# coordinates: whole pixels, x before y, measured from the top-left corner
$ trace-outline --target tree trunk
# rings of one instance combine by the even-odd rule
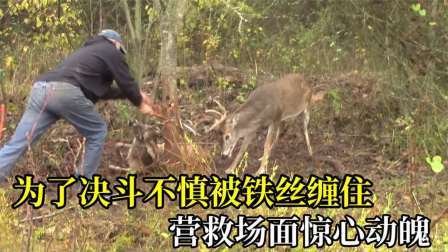
[[[146,52],[144,46],[143,36],[142,15],[142,0],[135,0],[134,17],[134,22],[132,22],[131,14],[131,10],[128,4],[127,0],[121,0],[121,5],[125,15],[128,29],[129,29],[131,46],[132,48],[131,53],[134,57],[129,57],[130,61],[132,67],[135,72],[135,77],[136,81],[140,84],[142,80],[144,69]]]
[[[165,123],[164,132],[164,137],[166,140],[166,152],[176,159],[179,159],[181,155],[179,144],[182,139],[180,132],[180,119],[178,111],[178,106],[176,79],[177,55],[177,34],[181,27],[183,17],[186,7],[186,0],[160,0],[155,1],[155,5],[160,15],[160,25],[161,47],[158,72],[160,77],[159,81],[162,86],[162,101],[164,105],[164,112],[170,120]]]
[[[100,30],[103,30],[103,15],[102,0],[99,0],[99,24]]]

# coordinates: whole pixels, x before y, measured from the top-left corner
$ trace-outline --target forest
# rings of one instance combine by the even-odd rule
[[[68,177],[74,174],[86,151],[86,139],[67,121],[59,120],[19,159],[7,181],[0,184],[0,251],[144,251],[175,250],[176,233],[170,220],[181,214],[193,214],[207,220],[209,215],[223,215],[237,222],[239,216],[287,217],[324,216],[336,223],[351,216],[362,227],[374,216],[389,216],[396,221],[402,216],[426,216],[429,220],[429,248],[396,244],[392,248],[383,244],[377,247],[364,241],[359,246],[348,247],[338,242],[321,246],[308,246],[309,251],[448,251],[448,152],[448,0],[439,0],[1,0],[0,6],[0,148],[7,144],[26,110],[30,93],[38,76],[54,69],[88,40],[108,28],[120,33],[127,52],[125,58],[133,78],[154,103],[158,116],[141,113],[128,99],[98,101],[95,106],[107,125],[107,133],[98,173],[113,184],[120,178],[135,178],[144,193],[151,191],[151,178],[189,183],[184,189],[191,192],[205,178],[214,185],[238,179],[244,190],[252,178],[261,171],[274,182],[298,176],[308,182],[289,181],[291,188],[300,186],[311,191],[314,177],[325,185],[345,181],[352,176],[357,177],[359,186],[370,184],[370,207],[320,207],[311,203],[301,207],[271,207],[267,198],[260,206],[252,207],[245,200],[240,208],[227,202],[225,207],[214,208],[199,199],[194,199],[188,208],[180,199],[172,200],[169,191],[157,206],[155,191],[146,203],[138,199],[135,207],[129,207],[130,201],[105,202],[98,199],[91,207],[80,207],[83,200],[69,187],[65,205],[57,207],[52,200],[62,197],[54,183],[49,183],[48,177]],[[224,251],[261,250],[303,251],[306,238],[299,233],[298,246],[245,246],[240,242],[230,246],[225,242],[214,248],[208,236],[199,237],[195,251],[219,250]],[[36,208],[38,186],[25,187],[25,175],[33,175],[34,182],[44,181],[46,195]],[[278,103],[286,116],[268,116],[270,109]],[[240,160],[229,158],[222,153],[242,150]],[[28,189],[30,199],[17,207],[13,207]],[[343,199],[344,186],[341,182],[335,199]],[[301,86],[287,90],[289,82],[298,81]],[[252,120],[237,127],[237,120]],[[182,191],[179,186],[171,191],[173,195]],[[249,111],[251,119],[242,116],[244,110]],[[240,143],[231,134],[238,135],[244,139]],[[394,239],[383,230],[384,239]],[[130,182],[117,181],[130,188]],[[258,109],[263,102],[269,109]],[[205,229],[197,229],[198,238]],[[180,251],[192,249],[185,245]],[[216,197],[212,191],[207,197]]]

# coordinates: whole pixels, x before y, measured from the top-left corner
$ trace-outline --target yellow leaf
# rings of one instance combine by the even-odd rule
[[[9,56],[5,58],[5,65],[7,69],[11,68],[13,64],[13,63],[14,60],[12,56]]]
[[[36,17],[36,28],[40,28],[42,26],[42,22],[39,17]]]

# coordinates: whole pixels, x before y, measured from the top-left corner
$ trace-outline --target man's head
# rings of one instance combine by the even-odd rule
[[[113,42],[116,47],[124,54],[126,54],[126,51],[123,44],[123,41],[119,33],[111,29],[104,29],[106,30],[102,30],[98,35],[102,36]]]

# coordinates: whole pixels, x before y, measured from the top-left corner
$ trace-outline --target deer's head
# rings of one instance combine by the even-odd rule
[[[213,100],[218,106],[221,112],[211,109],[205,111],[209,113],[215,114],[220,116],[220,118],[216,120],[212,126],[206,130],[206,133],[213,131],[211,130],[219,129],[222,133],[222,148],[221,155],[226,157],[230,157],[236,144],[241,136],[237,133],[239,132],[235,130],[238,122],[238,114],[232,114],[228,115],[226,110],[217,100]]]
[[[222,150],[221,155],[225,157],[231,157],[234,149],[238,141],[242,136],[240,135],[240,131],[236,130],[236,128],[238,121],[238,114],[233,114],[235,115],[231,115],[227,118],[226,119],[223,124],[222,131],[223,135],[222,136],[223,140],[222,141]]]

